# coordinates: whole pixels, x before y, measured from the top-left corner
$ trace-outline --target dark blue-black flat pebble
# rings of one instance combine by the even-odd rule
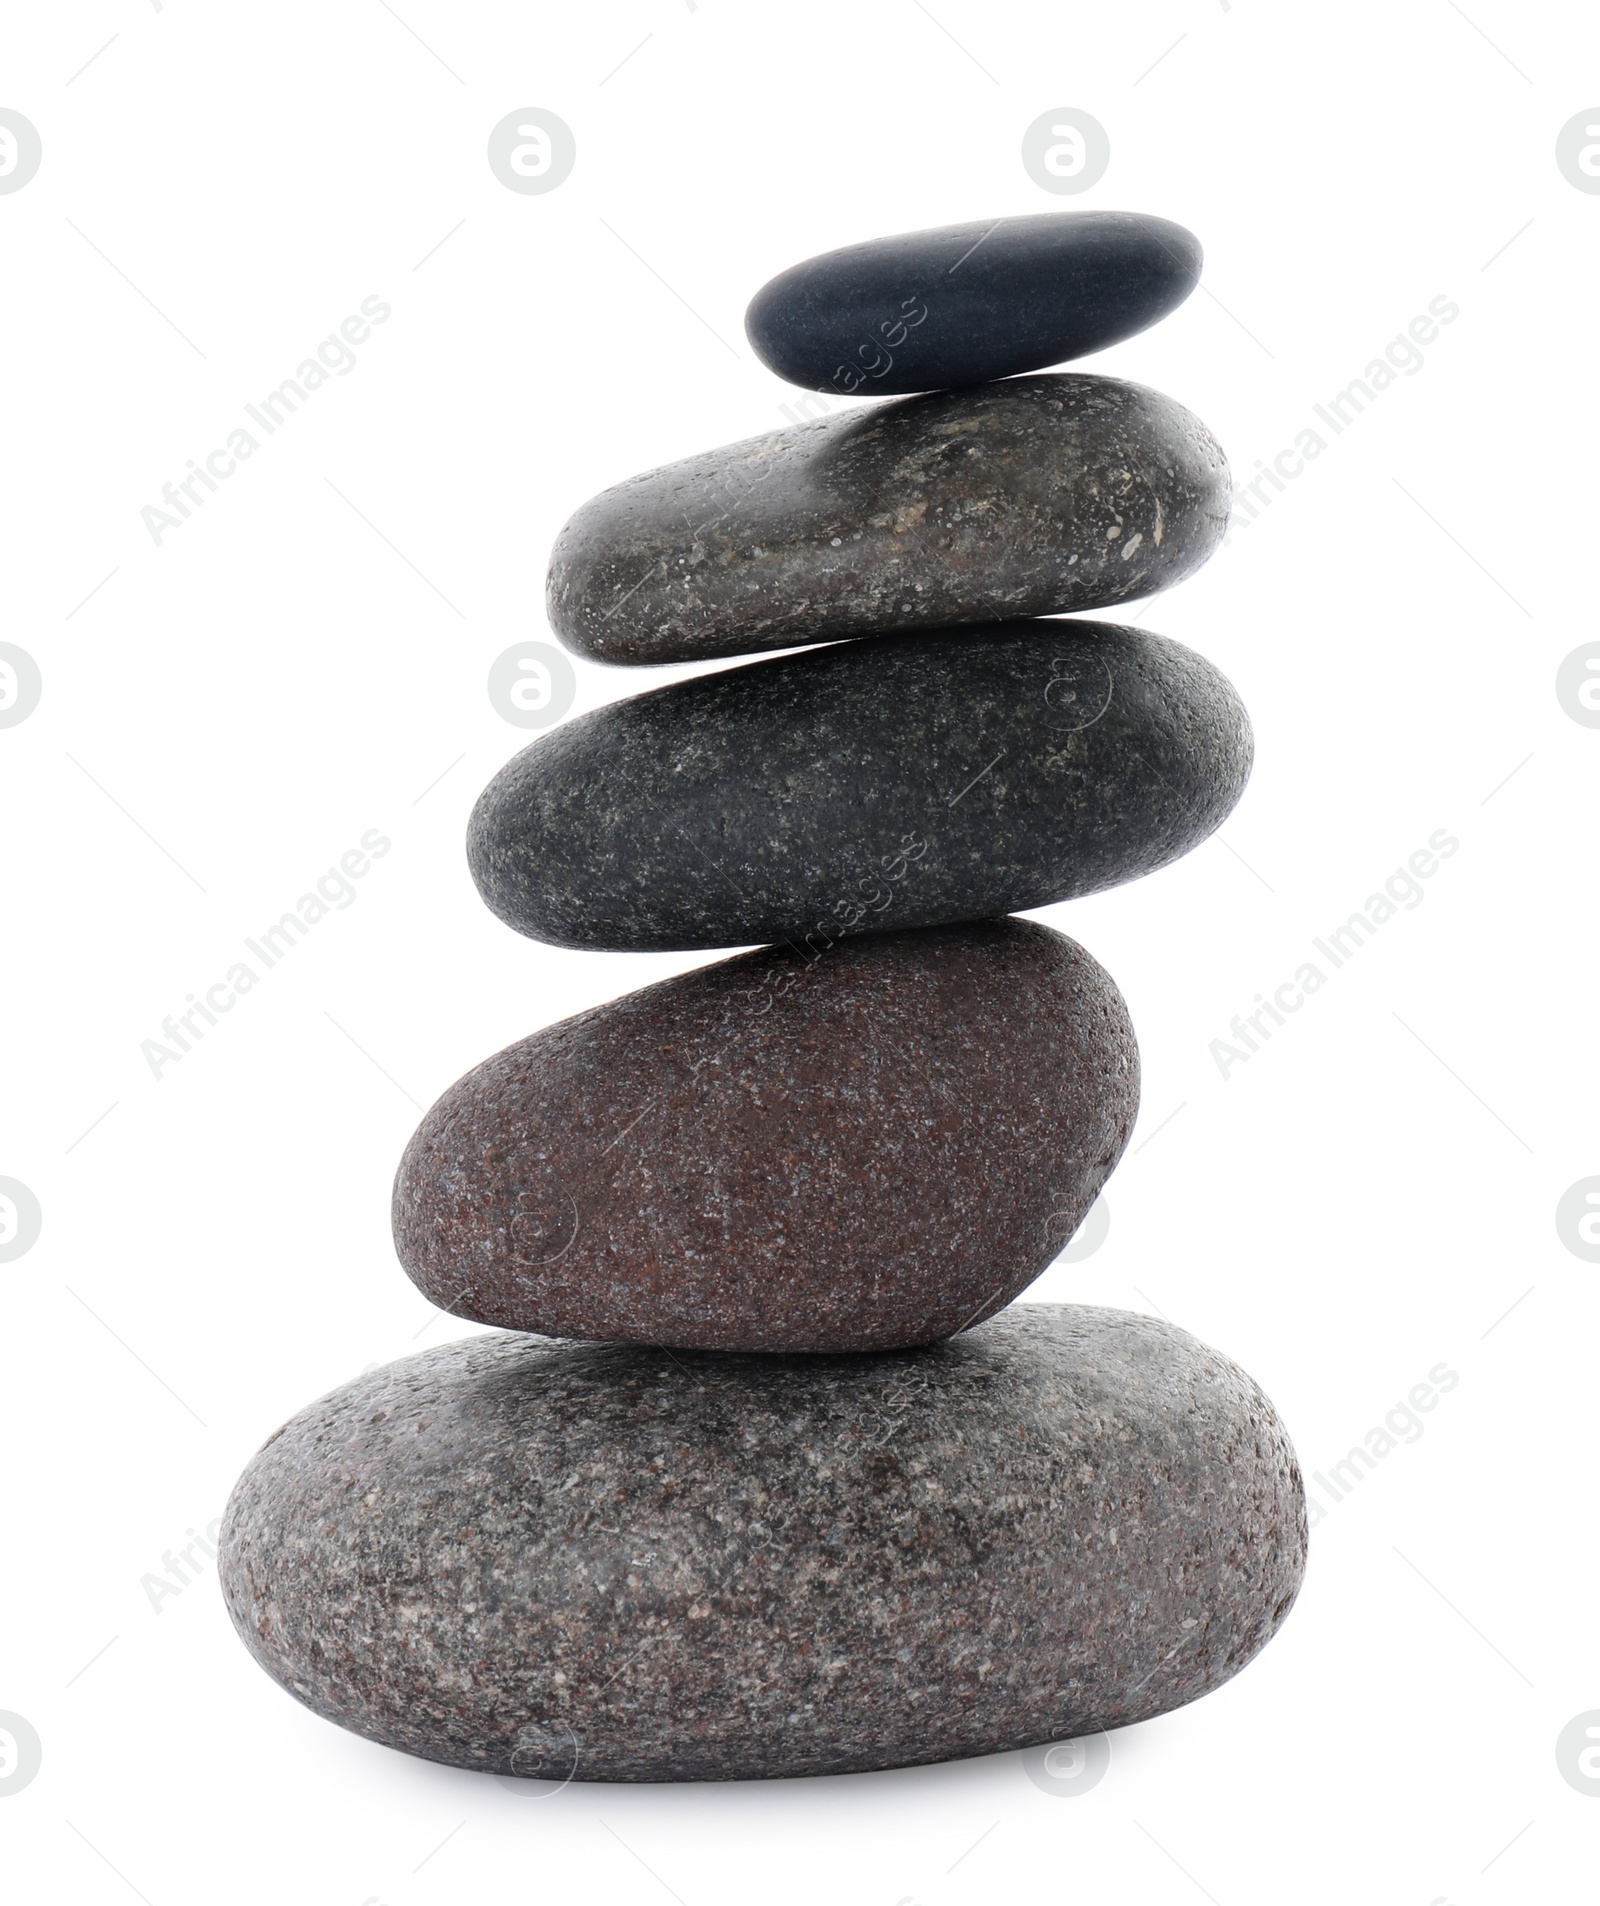
[[[755,352],[770,369],[791,383],[840,395],[904,394],[978,383],[1050,366],[1108,347],[1153,325],[1181,304],[1198,284],[1203,254],[1198,240],[1180,225],[1149,215],[1110,211],[1078,211],[1006,218],[890,236],[823,254],[786,269],[760,289],[747,309],[746,331]]]

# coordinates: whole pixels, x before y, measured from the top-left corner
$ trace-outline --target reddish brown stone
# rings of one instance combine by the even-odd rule
[[[971,1326],[1009,1303],[1064,1247],[1122,1152],[1138,1103],[1138,1053],[1125,1006],[1110,976],[1072,940],[1036,923],[1008,919],[844,939],[823,951],[771,947],[667,980],[548,1028],[494,1056],[452,1087],[425,1116],[401,1163],[394,1194],[395,1243],[408,1273],[431,1300],[463,1318],[555,1335],[717,1349],[863,1352],[931,1342]]]

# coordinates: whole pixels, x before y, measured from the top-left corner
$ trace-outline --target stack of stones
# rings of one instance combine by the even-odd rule
[[[1082,1306],[1012,1304],[1076,1231],[1125,1146],[1138,1104],[1138,1048],[1113,979],[1071,938],[1013,915],[1144,876],[1206,839],[1239,799],[1252,757],[1246,713],[1221,673],[1175,641],[1109,622],[1036,619],[1138,598],[1194,571],[1226,528],[1227,465],[1198,419],[1154,390],[1100,376],[1037,372],[1140,331],[1183,301],[1201,268],[1192,236],[1150,216],[1079,212],[919,233],[841,250],[789,269],[755,296],[746,329],[763,361],[806,389],[888,396],[634,478],[586,504],[559,535],[549,575],[549,617],[569,648],[622,666],[799,650],[680,681],[572,720],[522,752],[489,784],[470,821],[469,860],[486,904],[517,931],[571,949],[757,948],[538,1031],[469,1072],[428,1112],[401,1162],[393,1202],[398,1255],[425,1295],[455,1314],[501,1328],[374,1370],[302,1411],[255,1456],[229,1505],[221,1567],[234,1622],[266,1671],[325,1718],[421,1757],[508,1775],[644,1782],[823,1774],[963,1757],[1069,1738],[1151,1717],[1216,1688],[1259,1651],[1289,1610],[1304,1568],[1305,1510],[1294,1453],[1266,1397],[1238,1367],[1163,1320]]]

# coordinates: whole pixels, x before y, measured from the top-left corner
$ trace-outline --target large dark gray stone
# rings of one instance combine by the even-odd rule
[[[1171,1324],[1123,1312],[1021,1305],[947,1345],[874,1357],[793,1359],[562,1344],[506,1334],[455,1342],[364,1375],[301,1412],[260,1450],[235,1488],[220,1541],[222,1586],[238,1633],[264,1669],[314,1711],[370,1739],[450,1765],[563,1780],[702,1780],[829,1774],[986,1754],[1135,1723],[1205,1695],[1247,1664],[1283,1621],[1301,1580],[1307,1532],[1300,1475],[1285,1432],[1264,1395],[1240,1369]]]
[[[1198,284],[1203,253],[1193,234],[1170,221],[1138,213],[1092,210],[1010,217],[907,233],[847,246],[791,266],[764,285],[748,307],[744,326],[752,346],[768,368],[795,384],[840,394],[890,395],[974,384],[1038,369],[1105,348],[1147,328],[1174,310]]]
[[[936,924],[1043,906],[1133,879],[1173,860],[1210,835],[1239,799],[1252,760],[1249,722],[1230,684],[1209,662],[1179,644],[1139,630],[1079,621],[1043,621],[846,643],[693,678],[610,705],[569,722],[516,755],[480,796],[468,829],[469,864],[486,904],[516,930],[560,945],[628,950],[709,948],[781,940],[816,947],[851,931]]]
[[[395,1247],[409,1274],[433,1303],[478,1322],[566,1336],[736,1350],[866,1352],[948,1337],[1008,1304],[1066,1246],[1121,1153],[1138,1109],[1138,1053],[1125,1005],[1109,974],[1070,939],[1034,922],[1010,920],[849,938],[813,959],[775,947],[663,981],[547,1028],[479,1065],[429,1109],[405,1153],[394,1192]]]
[[[1200,421],[1175,401],[1140,385],[1068,373],[1026,377],[855,410],[685,459],[618,485],[586,503],[563,528],[553,549],[546,594],[550,624],[568,647],[606,663],[658,663],[742,654],[841,637],[1105,607],[1151,593],[1187,576],[1212,554],[1226,528],[1231,489],[1225,457]]]

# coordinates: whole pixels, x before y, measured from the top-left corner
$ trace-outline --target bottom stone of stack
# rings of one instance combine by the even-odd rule
[[[1178,1328],[1145,1316],[1076,1306],[1018,1305],[947,1343],[872,1356],[769,1356],[579,1344],[510,1333],[478,1336],[374,1370],[314,1403],[270,1438],[242,1476],[227,1510],[219,1562],[230,1613],[247,1647],[269,1674],[314,1711],[372,1740],[454,1766],[554,1780],[682,1781],[832,1774],[984,1755],[1126,1725],[1193,1701],[1235,1675],[1277,1631],[1299,1588],[1307,1545],[1304,1497],[1295,1455],[1270,1403],[1246,1373]]]

